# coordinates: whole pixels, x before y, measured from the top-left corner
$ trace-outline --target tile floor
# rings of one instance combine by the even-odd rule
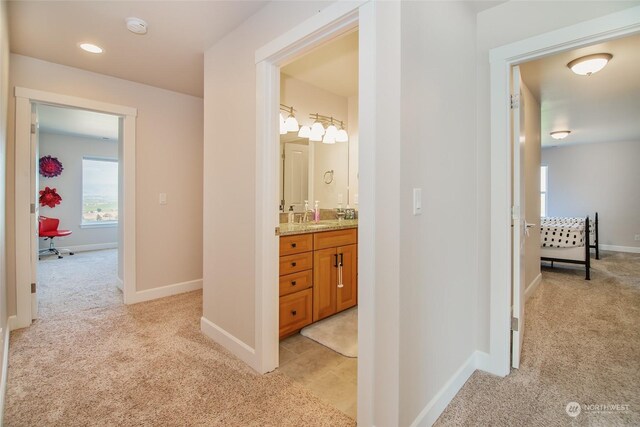
[[[335,407],[356,420],[357,406],[357,358],[346,357],[322,345],[299,334],[296,334],[280,342],[280,371],[297,382],[301,383],[305,388],[324,401]]]

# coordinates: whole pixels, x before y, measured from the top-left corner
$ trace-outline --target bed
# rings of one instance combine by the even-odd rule
[[[551,262],[551,267],[556,262],[585,265],[585,279],[590,281],[591,249],[595,249],[596,259],[600,259],[599,254],[598,212],[595,212],[595,221],[591,221],[589,217],[583,218],[571,218],[549,217],[541,218],[541,260]]]

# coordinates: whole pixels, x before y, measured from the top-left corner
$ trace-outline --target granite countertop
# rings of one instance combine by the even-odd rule
[[[358,219],[354,220],[323,220],[318,222],[296,223],[291,224],[287,223],[282,223],[279,225],[280,229],[279,236],[302,234],[343,229],[352,228],[358,228]]]

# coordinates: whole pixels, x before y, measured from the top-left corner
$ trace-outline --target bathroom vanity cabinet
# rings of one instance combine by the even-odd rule
[[[294,333],[312,323],[357,305],[357,228],[349,228],[338,230],[284,236],[280,236],[280,274],[279,293],[280,297],[279,332],[281,339]]]

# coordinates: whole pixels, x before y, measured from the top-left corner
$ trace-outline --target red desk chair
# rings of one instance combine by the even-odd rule
[[[50,255],[54,254],[58,256],[58,258],[63,258],[60,251],[65,251],[69,253],[69,255],[74,255],[74,253],[66,249],[57,249],[54,244],[54,238],[67,236],[73,233],[69,230],[58,230],[59,223],[59,219],[40,216],[39,219],[39,237],[50,240],[49,248],[39,250],[39,258],[43,255]]]

